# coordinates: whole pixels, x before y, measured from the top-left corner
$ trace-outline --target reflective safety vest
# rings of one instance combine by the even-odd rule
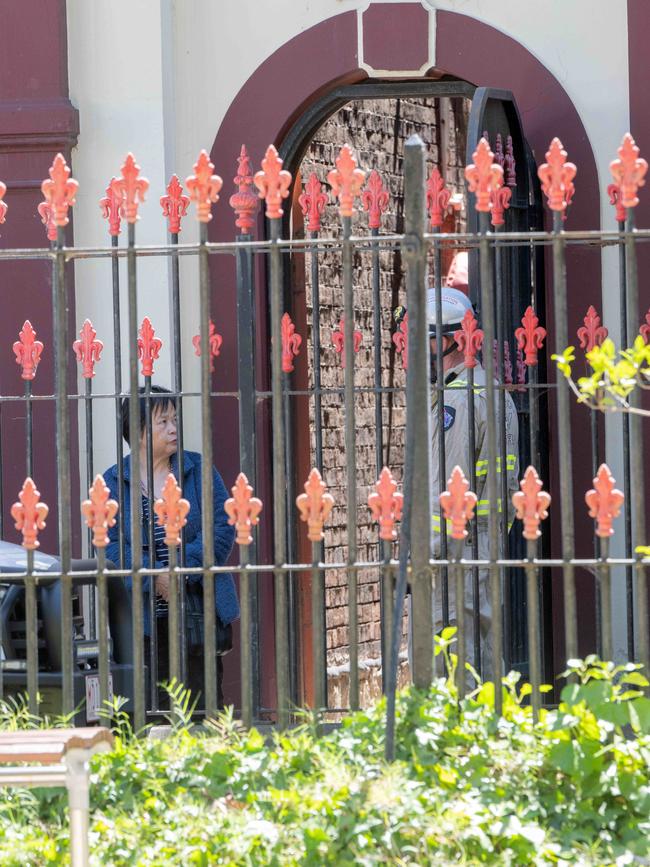
[[[484,369],[480,366],[474,368],[474,400],[475,444],[474,456],[469,454],[469,394],[467,372],[463,364],[446,372],[444,393],[434,389],[432,403],[432,480],[433,506],[432,523],[434,555],[439,553],[441,525],[439,494],[446,488],[448,479],[454,466],[459,465],[471,484],[470,464],[475,465],[477,505],[475,510],[480,556],[486,558],[488,551],[488,516],[492,507],[488,497],[487,479],[490,468],[490,457],[488,453],[486,378]],[[497,475],[497,500],[494,507],[500,515],[505,507],[509,527],[515,517],[511,498],[513,493],[519,489],[518,422],[516,409],[510,393],[505,394],[505,429],[507,488],[507,503],[502,504],[502,462],[500,454],[496,455],[495,468]],[[439,410],[436,402],[444,394],[445,470],[445,479],[439,480],[439,458],[438,435]],[[501,420],[496,392],[497,449],[499,449]]]

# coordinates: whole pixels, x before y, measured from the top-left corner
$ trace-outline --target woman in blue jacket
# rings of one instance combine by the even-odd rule
[[[162,488],[170,471],[177,478],[183,496],[190,504],[185,531],[185,566],[196,567],[203,566],[203,547],[201,501],[201,454],[183,451],[183,479],[179,479],[177,446],[176,405],[168,390],[158,386],[151,386],[151,407],[153,458],[153,502],[160,497]],[[186,615],[188,645],[186,686],[190,688],[194,698],[203,692],[204,659],[203,650],[202,575],[190,575],[187,580],[186,601]],[[119,502],[118,522],[110,531],[106,557],[118,565],[120,526],[124,533],[124,569],[132,565],[131,530],[131,492],[130,459],[128,455],[123,462],[123,492],[118,491],[117,464],[111,467],[103,474],[111,497]],[[154,556],[150,557],[148,532],[151,496],[147,489],[145,416],[146,401],[140,388],[140,428],[138,432],[141,471],[143,568],[168,566],[168,552],[164,540],[164,529],[154,520]],[[224,508],[227,492],[219,472],[213,467],[214,556],[216,565],[224,565],[231,551],[235,536],[234,528],[228,524]],[[158,682],[168,680],[168,621],[169,577],[161,574],[155,578],[155,605],[157,644]],[[216,614],[224,627],[239,618],[239,606],[233,579],[230,574],[215,575],[215,600]],[[151,646],[150,600],[151,576],[143,578],[144,609],[145,660],[149,661]],[[129,426],[128,397],[122,405],[123,435],[128,445],[132,438]],[[223,706],[221,657],[217,656],[217,691],[219,706]],[[125,582],[132,591],[132,577]]]

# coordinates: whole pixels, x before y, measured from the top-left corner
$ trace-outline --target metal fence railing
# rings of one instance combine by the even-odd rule
[[[135,220],[148,186],[130,154],[103,202],[112,245],[90,249],[65,245],[65,228],[77,188],[61,155],[43,185],[50,249],[0,249],[0,266],[38,259],[51,265],[53,357],[47,355],[28,321],[14,346],[25,393],[0,395],[0,408],[25,408],[24,442],[3,443],[3,469],[24,461],[26,480],[11,511],[25,554],[5,544],[2,566],[0,689],[28,692],[30,709],[37,713],[55,693],[67,713],[85,699],[96,708],[113,692],[125,695],[138,728],[161,711],[157,669],[184,682],[198,656],[205,713],[214,713],[220,701],[221,646],[229,640],[226,620],[237,617],[236,601],[222,617],[231,574],[238,576],[240,712],[246,725],[265,717],[286,727],[297,696],[290,672],[295,654],[309,654],[315,708],[327,709],[326,576],[346,575],[349,658],[349,709],[359,707],[358,577],[372,570],[381,586],[383,685],[389,699],[389,745],[406,594],[410,594],[409,656],[413,683],[423,688],[434,678],[433,633],[452,621],[458,628],[458,689],[467,690],[464,662],[497,681],[512,662],[513,635],[524,636],[534,712],[540,708],[539,685],[550,675],[544,647],[551,640],[566,659],[588,650],[614,655],[614,630],[624,623],[626,655],[649,665],[646,563],[634,549],[646,541],[642,419],[636,390],[615,422],[603,429],[597,411],[578,406],[564,377],[551,375],[550,351],[561,355],[572,340],[567,264],[574,255],[618,251],[620,266],[620,344],[627,345],[640,330],[636,249],[650,234],[634,227],[636,188],[642,182],[643,162],[626,144],[617,163],[619,232],[564,231],[563,218],[573,194],[573,169],[556,139],[539,171],[553,216],[552,231],[510,230],[502,169],[483,139],[467,172],[471,205],[480,213],[479,233],[440,234],[444,184],[427,200],[423,144],[415,137],[406,142],[404,160],[404,235],[353,234],[352,213],[365,176],[346,147],[328,177],[341,217],[341,237],[283,238],[283,206],[292,182],[272,146],[254,179],[246,156],[232,201],[241,233],[229,243],[208,241],[209,213],[222,185],[204,151],[186,183],[188,198],[175,178],[162,202],[171,233],[168,245],[138,246]],[[408,269],[404,297],[407,315],[397,327],[407,370],[403,497],[390,473],[382,474],[368,505],[378,526],[374,558],[358,557],[357,517],[361,502],[356,466],[355,263],[375,271],[380,253],[398,248]],[[113,331],[113,389],[93,391],[93,374],[103,348],[89,322],[74,345],[85,389],[75,388],[68,313],[73,291],[71,262],[109,260],[114,291],[102,327]],[[442,249],[464,250],[478,259],[479,286],[470,287],[478,318],[466,316],[454,339],[465,360],[451,382],[445,374],[443,329],[439,324],[432,357],[426,288],[436,287],[437,321],[441,323]],[[325,393],[341,395],[344,423],[346,537],[343,557],[326,559],[327,522],[332,506],[322,448],[321,400]],[[322,254],[341,256],[343,389],[324,388],[319,365],[318,261]],[[149,256],[170,261],[171,388],[161,394],[152,380],[161,345],[148,318],[142,320],[137,267]],[[234,260],[236,275],[237,388],[215,391],[212,370],[222,341],[213,324],[222,302],[210,265],[219,256]],[[300,253],[310,267],[313,293],[311,384],[299,389],[291,378],[298,347],[288,313],[288,259]],[[182,388],[187,358],[182,322],[185,299],[180,262],[198,261],[200,389]],[[232,495],[224,504],[221,477],[213,472],[215,425],[224,399],[238,401],[239,474],[224,479]],[[312,402],[315,456],[309,479],[297,478],[295,401]],[[291,590],[294,576],[310,576],[311,648],[297,641]],[[94,444],[99,435],[114,441],[115,484],[95,473]],[[40,495],[33,458],[46,449],[56,462],[56,486]],[[36,551],[48,507],[55,509],[58,523],[55,558]],[[200,229],[199,243],[179,243],[180,221],[194,201]],[[170,481],[156,447],[161,408],[168,407]],[[267,240],[253,240],[256,186],[266,204]],[[606,334],[593,310],[583,324],[586,350],[599,345]],[[34,429],[33,412],[53,407],[55,440]],[[36,369],[53,363],[55,387],[52,394],[36,393]],[[99,403],[114,406],[114,434],[93,424]],[[625,502],[622,546],[610,552],[611,523]],[[143,441],[124,464],[123,428],[126,421],[132,437],[143,428]],[[188,427],[200,426],[201,460],[185,450]],[[456,469],[446,460],[461,433],[467,460]],[[372,392],[379,407],[388,389],[378,365]],[[305,532],[312,556],[299,563],[295,536]],[[552,343],[540,323],[545,300],[553,312]],[[274,681],[272,706],[263,706],[260,679]],[[586,508],[577,480],[596,477]],[[622,469],[622,493],[615,490],[606,462]],[[126,269],[126,311],[119,306],[123,262]],[[538,278],[544,259],[549,267],[548,291]],[[19,539],[5,521],[2,538],[8,543]],[[127,223],[127,246],[117,243],[122,219]],[[93,536],[81,561],[84,525]],[[76,292],[77,315],[83,317],[83,292]],[[91,489],[81,509],[74,493]],[[0,196],[0,221],[12,219],[4,207]],[[200,638],[187,645],[193,624]],[[394,335],[374,333],[376,343]]]

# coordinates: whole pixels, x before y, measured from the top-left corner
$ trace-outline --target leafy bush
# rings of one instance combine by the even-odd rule
[[[646,863],[650,856],[650,700],[642,693],[647,683],[635,665],[618,666],[591,658],[570,663],[571,682],[564,687],[558,709],[543,711],[536,726],[525,700],[532,690],[513,673],[504,679],[504,716],[494,716],[494,685],[485,683],[459,705],[453,683],[440,679],[428,691],[403,690],[397,704],[397,760],[389,765],[383,760],[385,703],[346,718],[336,731],[319,737],[314,719],[266,741],[258,731],[245,731],[226,713],[199,734],[189,732],[182,713],[175,715],[175,732],[165,741],[133,737],[124,714],[117,712],[116,750],[93,759],[91,841],[92,863],[99,865],[370,865],[380,864],[615,865]],[[66,795],[52,790],[0,790],[0,863],[9,867],[67,863]]]

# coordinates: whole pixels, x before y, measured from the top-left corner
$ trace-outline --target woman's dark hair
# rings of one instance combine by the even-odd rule
[[[155,385],[151,385],[150,390],[151,395],[150,399],[152,419],[154,414],[166,411],[170,406],[176,411],[176,399],[170,396],[170,390],[164,387]],[[125,397],[122,401],[121,407],[122,413],[122,434],[125,441],[130,445],[129,402],[129,397]],[[139,403],[139,436],[141,437],[145,428],[146,408],[147,400],[144,387],[140,387],[137,392],[140,396]]]

